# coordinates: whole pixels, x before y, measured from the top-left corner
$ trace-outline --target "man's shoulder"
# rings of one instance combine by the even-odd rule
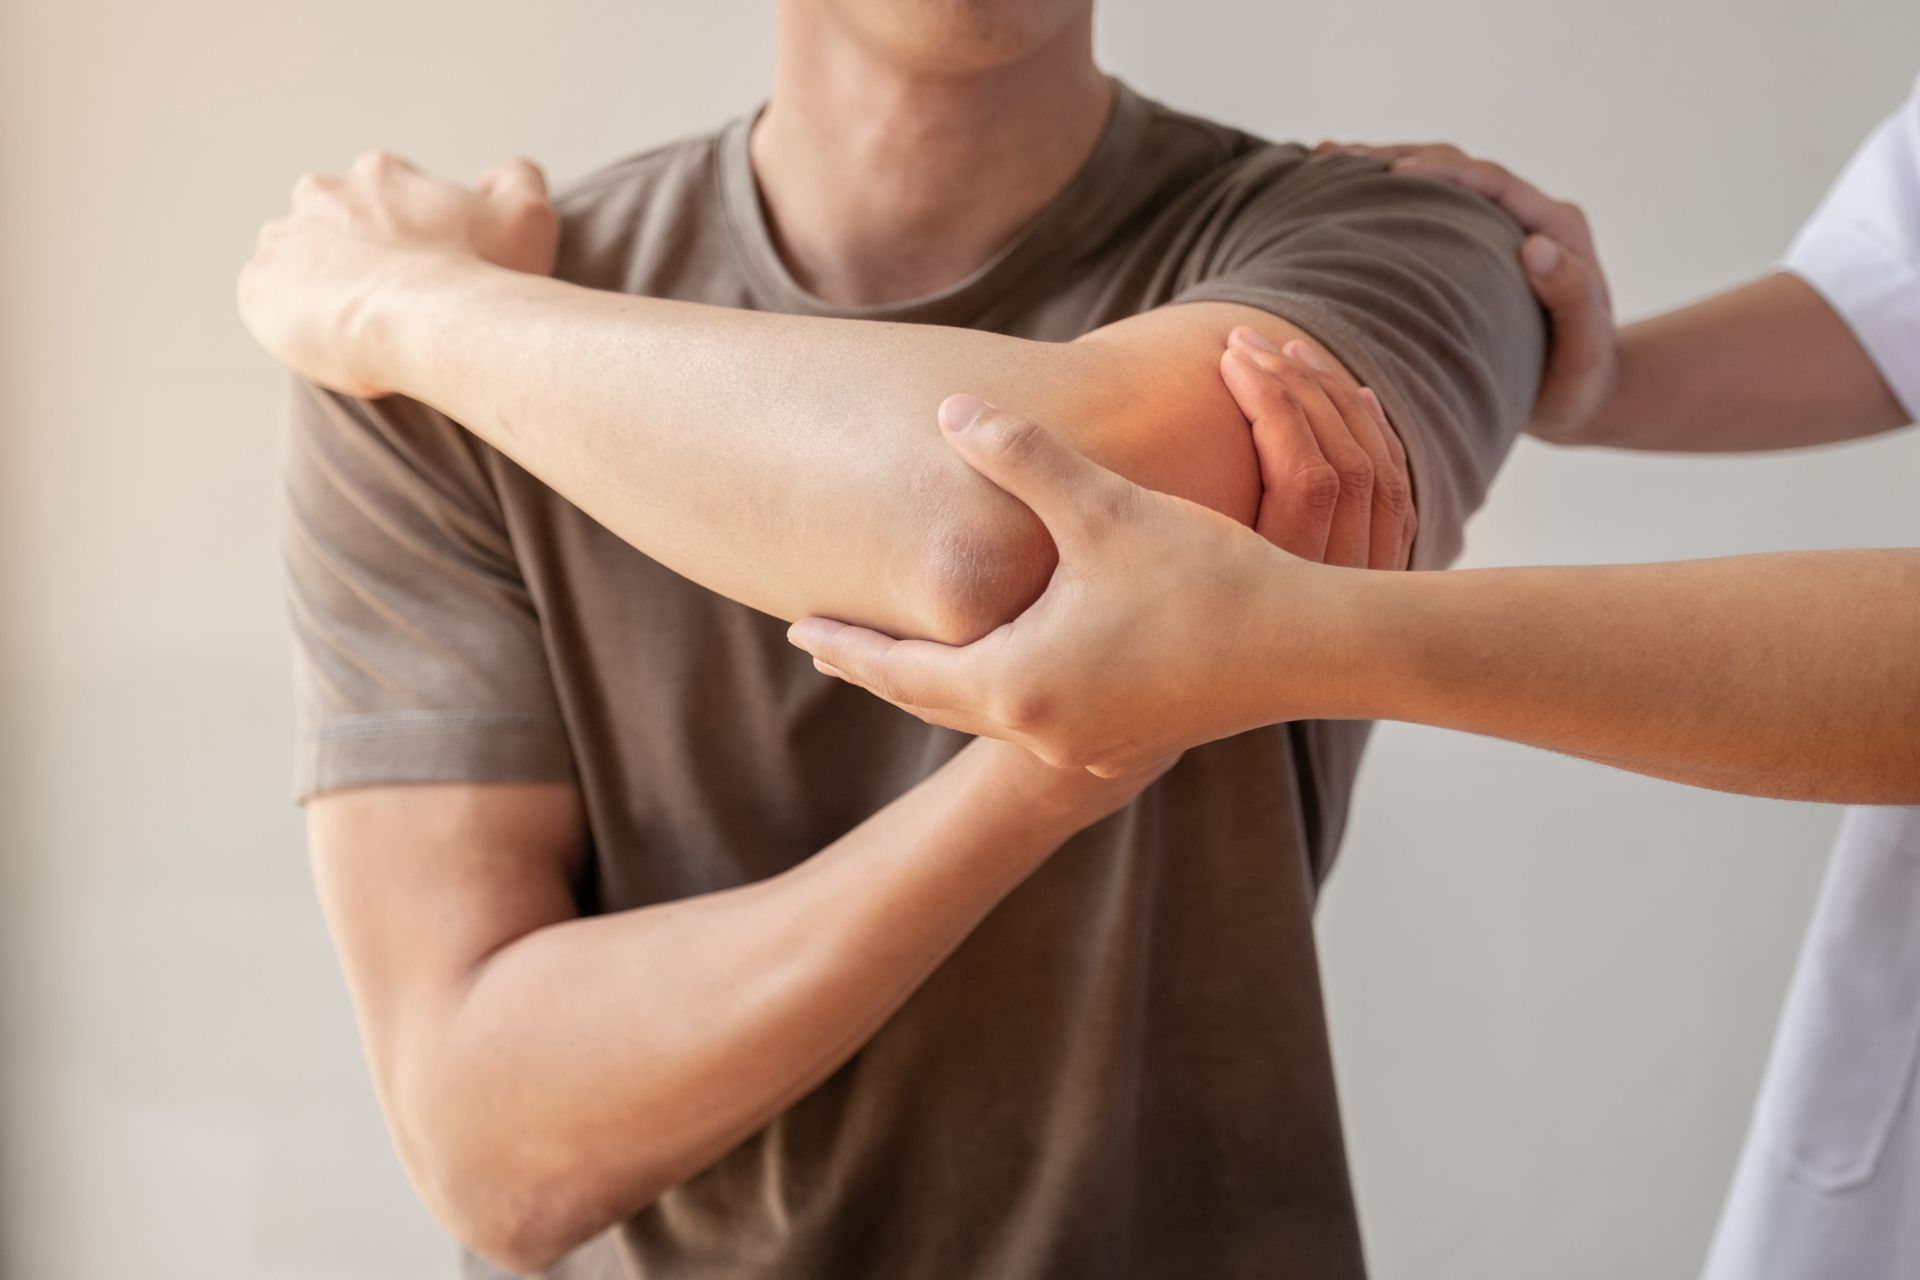
[[[676,139],[613,161],[556,188],[552,201],[565,219],[589,217],[610,202],[616,202],[629,193],[655,191],[662,185],[684,180],[689,176],[710,172],[724,131],[716,131]]]
[[[1295,213],[1312,218],[1386,208],[1415,220],[1432,210],[1445,215],[1488,215],[1492,224],[1504,223],[1492,202],[1453,184],[1395,177],[1382,160],[1350,154],[1316,155],[1302,142],[1271,139],[1249,130],[1183,111],[1137,94],[1149,154],[1182,156],[1190,171],[1188,194],[1207,197],[1209,206],[1229,215]]]
[[[1238,126],[1180,109],[1129,90],[1140,119],[1140,125],[1149,153],[1175,152],[1212,171],[1218,177],[1249,172],[1273,177],[1291,172],[1309,158],[1309,150],[1297,142],[1275,141]]]
[[[562,226],[561,250],[556,277],[597,288],[621,288],[635,259],[666,243],[683,242],[687,228],[716,225],[721,211],[717,161],[725,130],[679,139],[615,161],[561,186],[553,196]]]

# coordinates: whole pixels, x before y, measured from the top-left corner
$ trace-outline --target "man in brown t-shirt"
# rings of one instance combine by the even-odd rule
[[[302,374],[288,435],[286,549],[299,660],[299,769],[317,873],[390,1129],[423,1199],[469,1249],[469,1275],[552,1268],[565,1277],[1355,1277],[1363,1272],[1315,968],[1310,907],[1336,846],[1365,728],[1324,722],[1254,731],[1117,780],[1049,769],[1014,747],[936,729],[814,671],[777,619],[824,613],[907,634],[962,641],[1013,615],[1048,579],[1053,548],[1029,513],[973,474],[939,439],[935,406],[968,392],[1044,422],[1113,468],[1350,563],[1399,563],[1413,528],[1394,477],[1404,456],[1419,510],[1414,564],[1441,567],[1531,404],[1544,333],[1515,256],[1518,230],[1479,199],[1351,159],[1322,160],[1157,106],[1097,72],[1085,0],[905,7],[886,0],[787,0],[774,94],[755,118],[615,164],[559,196],[557,228],[534,173],[508,165],[468,193],[373,156],[349,180],[305,179],[241,279],[241,311],[262,342]],[[1262,477],[1218,361],[1235,329],[1371,386],[1396,429],[1332,436],[1318,380],[1301,377],[1300,465]]]

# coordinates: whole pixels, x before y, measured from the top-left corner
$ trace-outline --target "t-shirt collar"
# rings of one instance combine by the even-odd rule
[[[1107,125],[1089,158],[1069,181],[1000,251],[966,278],[938,292],[918,298],[866,306],[836,305],[818,297],[797,282],[776,249],[751,163],[748,138],[763,106],[729,124],[721,133],[716,154],[717,180],[724,216],[755,301],[761,309],[783,313],[904,322],[962,325],[974,320],[988,304],[1001,298],[1059,247],[1084,240],[1113,209],[1146,129],[1151,104],[1115,79],[1113,104]]]

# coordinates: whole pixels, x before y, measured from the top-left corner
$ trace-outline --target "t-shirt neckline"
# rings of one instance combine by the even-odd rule
[[[793,314],[915,323],[961,324],[973,319],[1058,246],[1086,236],[1124,182],[1150,110],[1148,101],[1114,78],[1110,117],[1091,154],[1065,186],[997,253],[968,276],[943,290],[917,298],[863,306],[828,303],[795,280],[775,245],[751,163],[749,137],[764,105],[728,124],[720,136],[716,156],[718,186],[724,217],[757,305],[764,310]]]

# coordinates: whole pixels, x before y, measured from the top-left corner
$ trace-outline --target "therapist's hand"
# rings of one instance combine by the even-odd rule
[[[1576,443],[1617,386],[1619,373],[1616,330],[1609,290],[1586,215],[1578,205],[1554,199],[1495,162],[1470,156],[1450,144],[1401,144],[1381,146],[1327,141],[1316,146],[1315,154],[1360,154],[1387,161],[1395,174],[1451,181],[1493,200],[1528,233],[1520,251],[1523,270],[1553,320],[1552,348],[1528,431],[1541,438],[1562,443]]]
[[[1025,613],[965,648],[892,638],[844,623],[810,617],[793,624],[788,637],[828,673],[860,685],[930,722],[1014,742],[1054,765],[1084,767],[1101,776],[1120,775],[1206,741],[1283,719],[1314,716],[1341,688],[1334,668],[1344,652],[1339,584],[1361,574],[1302,561],[1231,519],[1193,503],[1142,488],[1090,461],[1041,427],[962,395],[940,406],[945,439],[971,466],[1036,512],[1059,546],[1059,564],[1045,592]],[[1285,430],[1306,431],[1297,403],[1275,377],[1249,364],[1250,375],[1272,381],[1271,412],[1293,417]]]
[[[1263,490],[1253,527],[1271,542],[1309,561],[1353,568],[1400,569],[1408,567],[1417,524],[1406,450],[1372,390],[1358,386],[1305,342],[1297,340],[1278,350],[1253,328],[1235,328],[1221,362],[1222,379],[1250,420]],[[1278,383],[1294,408],[1292,414],[1258,419],[1246,411],[1245,392],[1255,381]]]

